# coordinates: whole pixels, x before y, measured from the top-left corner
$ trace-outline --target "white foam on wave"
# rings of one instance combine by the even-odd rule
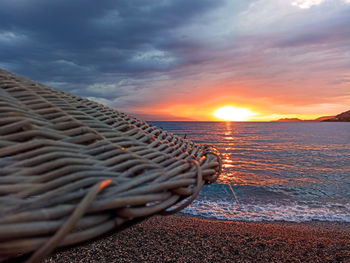
[[[195,200],[190,206],[183,210],[183,212],[192,215],[227,220],[248,221],[252,221],[256,222],[261,221],[287,221],[300,222],[316,220],[327,221],[350,222],[350,203],[344,204],[323,204],[322,206],[318,205],[313,207],[307,205],[303,205],[292,203],[287,205],[271,204],[241,204],[240,206],[236,203],[232,203],[225,201]]]

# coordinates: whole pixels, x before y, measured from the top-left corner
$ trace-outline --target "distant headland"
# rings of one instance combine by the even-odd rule
[[[322,121],[331,122],[350,122],[350,110],[348,111],[347,111],[337,115],[336,116],[329,119],[324,120]]]
[[[304,120],[297,118],[284,118],[274,121],[275,122],[350,122],[350,110],[345,112],[344,112],[335,116],[326,116],[320,117],[316,119],[312,120]]]

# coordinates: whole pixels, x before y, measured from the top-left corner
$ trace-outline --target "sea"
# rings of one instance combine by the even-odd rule
[[[204,187],[195,201],[183,211],[183,213],[201,217],[240,221],[289,221],[300,222],[316,220],[327,221],[350,222],[350,123],[306,122],[179,122],[152,121],[151,124],[197,143],[214,145],[221,153],[223,162],[223,171],[216,183]]]

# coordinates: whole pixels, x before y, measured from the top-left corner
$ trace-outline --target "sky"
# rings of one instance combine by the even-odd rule
[[[223,105],[251,111],[250,121],[262,121],[294,117],[309,119],[327,115],[335,115],[350,109],[350,0],[172,0],[103,0],[62,0],[58,1],[36,0],[0,0],[0,68],[20,74],[40,82],[104,104],[146,120],[217,120],[213,113]]]

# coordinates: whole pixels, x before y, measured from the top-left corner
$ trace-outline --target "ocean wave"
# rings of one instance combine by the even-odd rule
[[[237,202],[202,200],[196,200],[188,207],[183,212],[183,213],[192,215],[218,219],[238,221],[252,221],[256,222],[261,221],[285,221],[302,222],[315,220],[326,221],[350,222],[350,203],[340,204],[342,203],[326,203],[300,204],[296,203],[284,204],[274,204],[270,203],[262,204],[238,204]]]

